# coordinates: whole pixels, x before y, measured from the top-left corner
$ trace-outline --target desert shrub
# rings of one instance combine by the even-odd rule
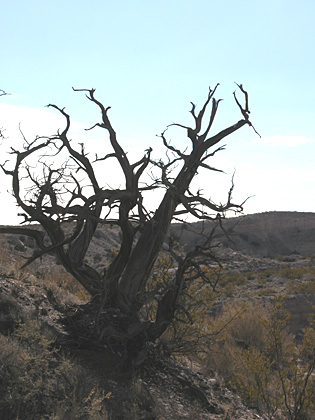
[[[315,362],[315,323],[312,318],[308,327],[304,329],[301,341],[297,343],[292,335],[288,334],[287,327],[290,315],[284,308],[284,298],[275,298],[268,308],[250,306],[225,327],[214,342],[209,352],[208,361],[208,369],[216,370],[225,380],[226,384],[240,395],[244,403],[257,409],[262,413],[268,413],[270,419],[288,419],[293,420],[314,418],[315,412],[315,405],[313,399],[315,388],[314,376]],[[232,315],[226,312],[217,321],[222,324]]]
[[[220,286],[224,288],[225,287],[228,285],[238,286],[244,284],[246,281],[246,274],[244,274],[234,271],[231,272],[222,274],[222,275],[220,278]]]
[[[255,280],[257,276],[258,275],[254,272],[246,272],[245,275],[248,281],[249,280]]]
[[[262,307],[254,306],[254,304],[246,304],[243,302],[236,302],[232,304],[226,304],[221,314],[211,321],[212,341],[211,345],[206,357],[205,362],[207,366],[210,370],[214,370],[225,378],[227,384],[232,377],[234,370],[233,366],[238,358],[237,354],[243,349],[247,349],[255,343],[260,348],[264,347],[265,335],[264,330],[260,322],[260,315],[266,310]]]
[[[313,280],[305,281],[298,283],[294,281],[290,282],[288,286],[288,293],[301,294],[315,294],[315,279],[311,279]]]
[[[258,277],[267,279],[276,276],[284,278],[290,280],[294,280],[303,278],[305,276],[314,277],[315,275],[315,269],[312,264],[301,267],[292,267],[291,264],[284,264],[286,265],[279,269],[268,269],[256,274]]]
[[[171,354],[184,355],[194,357],[204,352],[211,339],[212,333],[209,329],[211,318],[209,308],[214,300],[215,298],[213,292],[208,286],[199,291],[195,300],[190,301],[189,313],[185,311],[179,311],[179,312],[166,332],[161,337],[158,345],[164,354],[171,355]],[[206,305],[201,299],[205,299]]]
[[[275,288],[270,287],[266,287],[264,288],[260,288],[256,293],[256,295],[261,296],[273,296],[277,294],[277,292]]]
[[[269,268],[257,273],[257,277],[261,279],[269,279],[278,273],[278,270],[270,268]]]
[[[159,343],[162,347],[165,353],[169,354],[177,354],[189,356],[196,356],[205,351],[212,334],[209,328],[211,321],[210,309],[217,296],[209,285],[204,285],[201,280],[197,279],[189,285],[186,293],[179,302],[179,309],[172,323],[166,332],[162,336]],[[186,299],[185,306],[182,302],[182,299]]]
[[[270,283],[270,278],[260,277],[258,279],[258,283],[261,285],[266,285],[269,281]]]
[[[35,285],[39,284],[49,289],[50,285],[55,291],[55,285],[67,292],[75,296],[84,301],[90,298],[88,294],[80,284],[70,273],[66,272],[63,268],[56,266],[53,271],[43,272],[40,262],[36,261],[30,266],[23,269],[21,268],[25,263],[25,259],[20,255],[16,255],[12,256],[12,252],[9,246],[5,235],[0,236],[0,237],[0,261],[1,271],[8,277],[20,282]],[[32,239],[27,237],[24,241],[24,236],[19,239],[28,244],[28,241],[32,241]]]
[[[228,297],[230,298],[234,296],[235,294],[235,287],[232,283],[228,283],[228,285],[227,283],[222,291],[222,295],[223,294]]]
[[[13,332],[15,328],[21,321],[26,319],[26,314],[25,312],[13,297],[4,294],[0,294],[0,334],[6,335]]]
[[[79,284],[71,274],[61,269],[57,269],[50,273],[46,273],[43,277],[43,284],[47,287],[51,287],[54,289],[55,284],[61,289],[71,294],[84,301],[87,301],[90,297],[83,287]]]
[[[202,266],[204,276],[212,279],[211,284],[206,282],[201,276],[196,275],[196,271],[192,270],[184,276],[186,280],[183,292],[178,301],[175,316],[167,331],[159,338],[158,347],[165,354],[178,354],[193,355],[204,351],[205,343],[208,343],[209,335],[210,309],[219,294],[213,291],[213,286],[218,279],[220,274],[217,266],[212,267]],[[142,313],[143,319],[148,319],[154,322],[159,299],[171,285],[175,275],[174,262],[170,256],[166,254],[161,254],[157,260],[153,273],[150,280],[147,284],[146,291],[149,298],[147,305],[144,306]]]
[[[10,249],[7,241],[5,236],[1,234],[0,239],[0,264],[2,265],[7,263],[8,259],[12,260],[12,258],[10,255]]]
[[[53,341],[36,320],[28,320],[16,329],[14,335],[6,337],[0,335],[0,418],[8,420],[15,419],[23,420],[48,418],[52,420],[91,419],[106,419],[105,396],[97,389],[92,393],[93,385],[82,369],[61,354],[53,345]]]
[[[280,270],[279,271],[279,275],[284,278],[292,280],[296,279],[300,279],[302,278],[304,274],[305,274],[310,270],[306,267],[291,267],[289,263],[288,265]]]

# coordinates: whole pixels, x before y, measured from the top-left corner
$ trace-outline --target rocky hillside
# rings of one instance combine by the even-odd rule
[[[57,419],[76,418],[84,420],[91,418],[115,419],[224,419],[228,420],[270,418],[244,407],[239,398],[225,387],[216,375],[208,376],[201,372],[197,364],[191,365],[174,360],[161,353],[147,362],[138,372],[125,373],[122,360],[110,350],[105,354],[94,349],[68,345],[69,338],[61,319],[79,308],[86,296],[62,270],[53,255],[46,256],[23,271],[19,270],[25,256],[31,256],[36,247],[34,241],[23,235],[0,235],[0,343],[5,351],[2,358],[7,380],[12,382],[12,391],[20,381],[26,391],[14,398],[25,398],[24,404],[28,407],[28,395],[33,392],[34,382],[30,375],[38,375],[38,371],[24,371],[23,358],[27,355],[42,370],[41,364],[52,367],[38,383],[38,387],[49,379],[53,398],[42,402],[42,391],[38,390],[36,400],[39,406],[50,404],[61,414],[46,418]],[[290,331],[297,336],[305,326],[311,310],[310,303],[315,304],[315,269],[314,265],[315,245],[315,213],[273,212],[223,220],[223,227],[227,234],[220,234],[218,238],[222,245],[216,249],[224,268],[218,288],[219,297],[210,310],[217,315],[228,301],[252,302],[256,305],[263,304],[279,294],[287,294],[286,307],[292,315]],[[89,263],[99,269],[106,266],[119,245],[119,231],[112,227],[101,227],[97,231],[87,258]],[[35,356],[27,346],[34,335],[38,338],[36,327],[51,336],[65,352],[60,357],[60,363],[71,348],[70,358],[66,360],[67,374],[63,364],[56,365],[55,350],[43,342],[44,353],[40,347]],[[213,224],[173,225],[174,230],[188,249],[199,243],[203,235],[212,229]],[[5,382],[0,382],[0,417],[9,411],[12,399],[12,393]],[[80,416],[74,413],[79,403],[73,399],[80,394],[81,412],[94,414]],[[60,376],[70,398],[64,396],[55,375],[56,371]],[[12,373],[11,365],[17,361],[21,364],[17,366],[19,374]],[[14,418],[29,419],[19,412]],[[158,349],[152,348],[153,356]],[[17,329],[22,325],[22,333]],[[24,324],[29,326],[25,332]],[[10,351],[14,346],[16,353]],[[17,328],[16,341],[14,334]]]
[[[310,303],[315,304],[314,287],[307,283],[315,277],[314,259],[315,251],[315,213],[279,212],[271,212],[226,219],[222,222],[225,232],[219,229],[217,239],[222,245],[216,249],[217,256],[222,262],[224,266],[224,274],[218,285],[218,291],[224,291],[212,309],[214,315],[225,303],[226,299],[243,300],[253,299],[262,302],[269,301],[272,297],[280,293],[288,295],[287,300],[287,308],[292,315],[291,330],[295,333],[301,330],[306,324],[311,310]],[[96,232],[87,256],[87,262],[92,266],[101,271],[113,257],[115,252],[119,247],[119,231],[117,227],[101,226]],[[36,247],[35,241],[27,236],[3,234],[0,238],[9,255],[9,259],[18,260],[22,266],[23,258],[32,255]],[[186,225],[175,224],[172,228],[175,233],[188,250],[201,243],[205,235],[209,233],[214,226],[211,221],[204,224],[198,223]],[[52,254],[34,262],[30,267],[31,271],[38,277],[56,272],[56,257]],[[63,269],[59,266],[57,270],[62,273]]]
[[[162,354],[152,346],[147,362],[137,370],[126,369],[123,357],[113,351],[110,347],[102,349],[84,346],[73,345],[62,320],[70,313],[76,312],[83,303],[80,297],[85,298],[71,283],[58,268],[49,272],[47,262],[52,261],[50,255],[44,266],[46,273],[41,273],[37,270],[39,266],[22,271],[18,267],[22,260],[17,254],[32,250],[33,244],[27,244],[26,238],[14,239],[9,234],[1,244],[0,263],[0,362],[1,368],[0,391],[0,419],[38,420],[45,418],[53,420],[66,420],[70,419],[85,420],[133,420],[200,419],[207,420],[234,419],[253,420],[266,418],[245,407],[238,396],[227,389],[218,378],[206,376],[199,371],[199,366],[177,361]]]

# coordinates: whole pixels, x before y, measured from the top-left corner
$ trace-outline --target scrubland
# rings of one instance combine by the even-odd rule
[[[158,343],[152,344],[147,359],[141,367],[124,366],[123,354],[118,354],[109,347],[102,351],[71,342],[63,319],[77,311],[80,306],[88,302],[88,296],[72,277],[58,266],[52,270],[40,271],[41,262],[21,271],[23,251],[13,252],[5,239],[1,238],[0,275],[0,419],[48,419],[197,419],[313,419],[315,415],[314,395],[315,341],[314,303],[315,285],[314,258],[297,256],[276,259],[262,262],[263,268],[255,271],[246,269],[246,263],[233,271],[233,261],[223,267],[215,290],[195,282],[187,292],[190,303],[190,313],[178,318]],[[166,258],[160,258],[159,276],[171,276],[171,268]],[[157,278],[152,278],[152,288]]]

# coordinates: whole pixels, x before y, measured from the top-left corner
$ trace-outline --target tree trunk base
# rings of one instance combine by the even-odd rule
[[[135,314],[125,313],[116,308],[105,306],[99,313],[99,301],[92,301],[77,308],[75,312],[64,317],[62,322],[68,333],[66,343],[69,347],[97,351],[103,350],[107,352],[109,351],[121,357],[124,361],[133,366],[138,366],[142,364],[146,357],[146,344],[149,340],[147,330],[150,326],[152,322],[141,322]]]

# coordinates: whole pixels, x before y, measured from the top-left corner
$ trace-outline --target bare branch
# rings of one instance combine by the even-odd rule
[[[0,89],[0,97],[2,96],[6,96],[11,94],[4,91],[5,90]]]
[[[235,82],[235,83],[239,88],[244,95],[245,99],[245,107],[242,107],[236,96],[236,92],[234,90],[233,95],[235,100],[244,118],[247,122],[253,129],[258,136],[261,137],[252,124],[249,120],[249,115],[250,113],[248,103],[248,94],[247,92],[243,87],[241,83],[240,85]]]

